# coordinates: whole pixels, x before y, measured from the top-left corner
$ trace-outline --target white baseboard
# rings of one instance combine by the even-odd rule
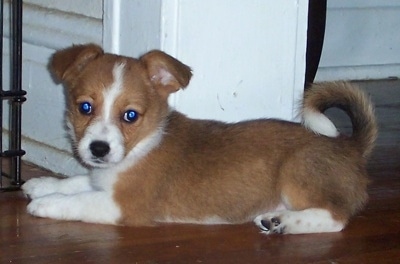
[[[41,167],[49,170],[55,173],[67,176],[81,175],[87,173],[87,169],[82,166],[74,157],[69,151],[61,150],[56,148],[34,140],[28,138],[23,136],[22,139],[22,149],[26,151],[26,154],[21,158],[25,161],[32,163]],[[7,131],[3,131],[3,150],[7,149],[7,144],[4,143],[9,142],[9,136]]]
[[[400,64],[388,64],[384,65],[374,65],[352,66],[328,67],[319,67],[315,79],[316,82],[321,81],[350,80],[371,80],[392,78],[398,78],[400,75]]]

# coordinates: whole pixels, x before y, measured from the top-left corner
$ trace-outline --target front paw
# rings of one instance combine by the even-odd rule
[[[27,181],[26,183],[22,185],[22,189],[25,195],[26,195],[32,199],[36,199],[36,198],[45,196],[57,192],[58,185],[61,180],[53,177],[42,177],[38,178],[34,178]]]
[[[63,219],[63,214],[65,214],[65,210],[64,212],[62,205],[62,201],[65,197],[65,195],[59,194],[52,194],[44,197],[42,197],[34,199],[28,204],[27,209],[28,213],[35,216],[42,217],[57,219]]]

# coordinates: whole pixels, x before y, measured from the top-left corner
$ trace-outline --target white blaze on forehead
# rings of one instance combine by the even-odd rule
[[[111,86],[103,91],[103,96],[104,100],[102,118],[104,121],[108,121],[111,119],[113,106],[118,96],[121,94],[123,86],[123,76],[125,64],[123,63],[119,63],[114,66],[112,74],[113,74],[113,82]]]
[[[125,64],[123,63],[116,63],[112,71],[113,81],[109,87],[104,87],[103,93],[103,104],[101,110],[101,114],[86,128],[84,135],[78,144],[78,152],[83,162],[95,167],[105,167],[111,164],[115,164],[119,162],[123,159],[125,150],[123,137],[117,125],[115,120],[113,120],[113,109],[115,109],[115,102],[121,94],[123,90],[123,76]],[[91,150],[91,144],[96,141],[103,141],[109,146],[110,150],[104,157],[98,157],[94,156]]]

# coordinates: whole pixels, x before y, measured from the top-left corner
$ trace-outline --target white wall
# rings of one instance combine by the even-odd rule
[[[392,76],[400,77],[400,1],[396,0],[334,0],[328,2],[326,33],[324,46],[320,66],[315,79],[320,80],[359,79],[377,79],[386,78]]]
[[[63,128],[65,102],[61,86],[54,85],[46,68],[49,57],[55,50],[78,43],[94,42],[102,45],[109,51],[135,56],[155,48],[160,48],[177,57],[194,69],[194,78],[188,89],[174,96],[170,101],[176,108],[193,117],[212,118],[230,121],[262,117],[277,117],[287,119],[293,119],[295,102],[301,95],[304,80],[307,6],[307,0],[293,0],[275,1],[253,0],[248,1],[236,0],[170,0],[166,1],[154,0],[104,0],[104,6],[101,0],[82,1],[44,0],[29,0],[24,2],[23,87],[28,93],[28,100],[23,106],[23,147],[27,152],[25,159],[57,172],[69,175],[86,171],[72,158],[69,144]],[[8,52],[3,61],[8,61]],[[104,17],[101,13],[104,7]]]

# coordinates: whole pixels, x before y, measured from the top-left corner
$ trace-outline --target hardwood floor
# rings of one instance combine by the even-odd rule
[[[369,164],[369,170],[372,181],[369,189],[370,200],[364,211],[354,217],[344,232],[329,234],[293,235],[281,235],[263,236],[253,224],[227,226],[164,225],[152,228],[139,228],[112,226],[59,221],[31,217],[25,212],[28,201],[21,192],[10,192],[0,193],[0,263],[163,263],[400,263],[400,115],[400,86],[398,81],[369,84],[362,84],[371,94],[377,106],[377,113],[381,129],[378,145]],[[25,179],[49,173],[30,165],[24,164],[23,175]],[[338,120],[342,127],[346,128],[346,122]]]

